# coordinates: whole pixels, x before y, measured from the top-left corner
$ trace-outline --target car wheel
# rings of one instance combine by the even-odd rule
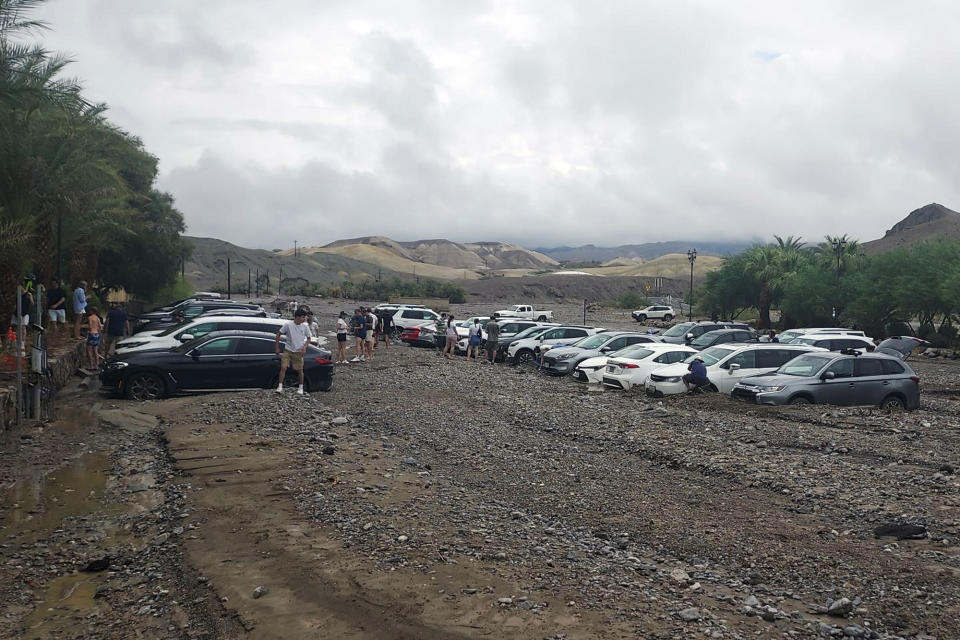
[[[904,400],[900,396],[890,395],[885,398],[879,405],[881,409],[894,410],[903,410],[906,408]]]
[[[813,404],[808,396],[796,396],[790,399],[788,402],[789,405],[808,405]]]
[[[647,317],[645,314],[641,314],[635,317],[637,322],[642,322],[646,321]]]
[[[671,321],[673,318],[674,317],[670,314],[666,314],[663,316],[663,320],[667,322]]]
[[[163,398],[165,389],[162,379],[157,375],[149,373],[131,375],[126,384],[126,394],[129,399],[142,401]]]
[[[522,349],[515,354],[514,358],[514,362],[519,365],[524,365],[532,362],[534,358],[534,354],[531,350],[527,349]]]
[[[545,316],[539,316],[537,319],[538,322],[545,322],[547,321],[547,317]]]

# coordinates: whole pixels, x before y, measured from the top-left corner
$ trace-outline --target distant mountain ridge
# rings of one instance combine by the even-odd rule
[[[919,241],[943,237],[947,238],[960,239],[960,214],[938,203],[931,203],[911,212],[903,219],[891,227],[882,238],[861,244],[864,252],[868,254],[878,253],[910,245]]]
[[[686,253],[689,249],[696,248],[698,255],[704,255],[722,257],[740,252],[749,247],[754,241],[722,242],[671,241],[623,245],[612,247],[598,247],[591,244],[574,247],[565,246],[550,248],[538,248],[534,250],[561,262],[585,262],[590,261],[605,262],[618,258],[639,258],[650,260],[669,254]]]

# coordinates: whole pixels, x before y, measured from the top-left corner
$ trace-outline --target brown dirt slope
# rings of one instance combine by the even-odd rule
[[[960,213],[937,203],[932,203],[913,211],[887,231],[883,238],[864,243],[862,247],[865,253],[874,254],[910,245],[923,240],[938,238],[960,238]]]

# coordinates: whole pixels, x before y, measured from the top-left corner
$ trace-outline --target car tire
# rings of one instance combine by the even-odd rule
[[[643,322],[647,320],[647,316],[645,314],[641,314],[637,316],[635,316],[636,321],[639,322]]]
[[[813,404],[812,400],[808,397],[803,395],[799,395],[789,399],[787,404],[792,405],[809,405]]]
[[[528,349],[521,349],[515,354],[514,359],[514,364],[519,365],[524,365],[528,364],[534,360],[534,354],[532,350]]]
[[[139,373],[130,376],[125,385],[126,389],[126,395],[129,399],[141,401],[163,398],[166,391],[163,381],[158,375],[150,373]]]
[[[542,315],[537,318],[537,322],[547,322],[547,317]]]
[[[670,322],[673,318],[674,317],[670,314],[666,314],[663,316],[663,320],[666,322]]]
[[[906,404],[901,396],[891,394],[882,400],[879,406],[881,409],[892,410],[906,410]]]

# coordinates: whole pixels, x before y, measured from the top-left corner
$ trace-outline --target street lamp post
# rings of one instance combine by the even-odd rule
[[[227,258],[227,298],[231,300],[231,260],[229,256]]]
[[[697,252],[695,248],[687,251],[687,256],[690,263],[690,284],[688,302],[688,320],[692,322],[693,294],[694,264],[697,257]]]
[[[839,315],[840,301],[841,266],[841,261],[846,243],[845,238],[835,238],[833,241],[833,247],[835,252],[837,264],[836,269],[836,303],[834,306],[834,320],[836,321]]]

